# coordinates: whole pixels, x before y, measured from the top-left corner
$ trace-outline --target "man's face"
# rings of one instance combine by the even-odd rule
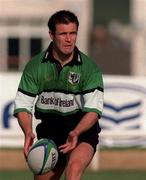
[[[50,31],[50,35],[53,41],[54,45],[54,47],[57,51],[58,52],[64,55],[68,55],[72,54],[73,51],[76,43],[77,33],[77,25],[74,23],[70,23],[68,24],[58,24],[56,25],[56,29],[55,34],[52,34]]]

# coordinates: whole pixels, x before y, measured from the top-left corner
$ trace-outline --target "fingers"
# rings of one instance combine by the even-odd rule
[[[77,138],[76,134],[72,131],[73,132],[70,132],[66,143],[60,146],[59,145],[60,152],[62,152],[64,154],[69,152],[75,148],[77,144]]]
[[[75,148],[77,143],[77,141],[75,140],[72,142],[68,142],[60,146],[59,145],[60,152],[64,154],[69,152]]]
[[[34,133],[30,133],[30,134],[25,136],[24,150],[24,156],[27,161],[27,158],[30,148],[32,145],[34,141],[35,136]]]
[[[24,150],[24,156],[27,162],[27,158],[29,150],[26,148]]]
[[[69,144],[71,143],[66,143],[66,144],[59,146],[60,152],[64,154],[67,153],[73,149],[73,147]]]

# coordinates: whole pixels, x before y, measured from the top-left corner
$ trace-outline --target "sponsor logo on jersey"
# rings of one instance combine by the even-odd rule
[[[68,81],[72,84],[79,84],[80,80],[80,74],[78,73],[73,72],[69,72],[69,77]]]
[[[74,106],[74,101],[72,100],[68,100],[66,99],[64,100],[60,98],[56,98],[50,97],[49,98],[42,96],[41,99],[41,103],[44,104],[53,105],[63,107],[67,107]]]

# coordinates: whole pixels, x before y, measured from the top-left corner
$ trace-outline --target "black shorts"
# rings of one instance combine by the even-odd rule
[[[74,129],[76,125],[77,125],[81,118],[81,115],[76,115],[72,116],[64,116],[66,117],[59,116],[55,116],[50,119],[50,117],[49,115],[49,119],[43,119],[41,123],[37,125],[36,130],[38,140],[39,139],[43,138],[47,138],[51,139],[56,143],[57,147],[64,144],[66,142],[69,132]],[[101,130],[98,121],[93,127],[84,133],[79,136],[78,141],[79,142],[85,142],[89,144],[93,147],[94,151],[96,151],[96,147],[98,143],[98,135]],[[66,164],[66,160],[67,160],[66,154],[59,153],[58,167]]]

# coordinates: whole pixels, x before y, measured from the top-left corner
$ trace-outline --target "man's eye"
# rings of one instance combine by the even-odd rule
[[[78,33],[74,32],[69,33],[72,35],[76,35]]]
[[[68,33],[60,33],[60,35],[66,35]]]

